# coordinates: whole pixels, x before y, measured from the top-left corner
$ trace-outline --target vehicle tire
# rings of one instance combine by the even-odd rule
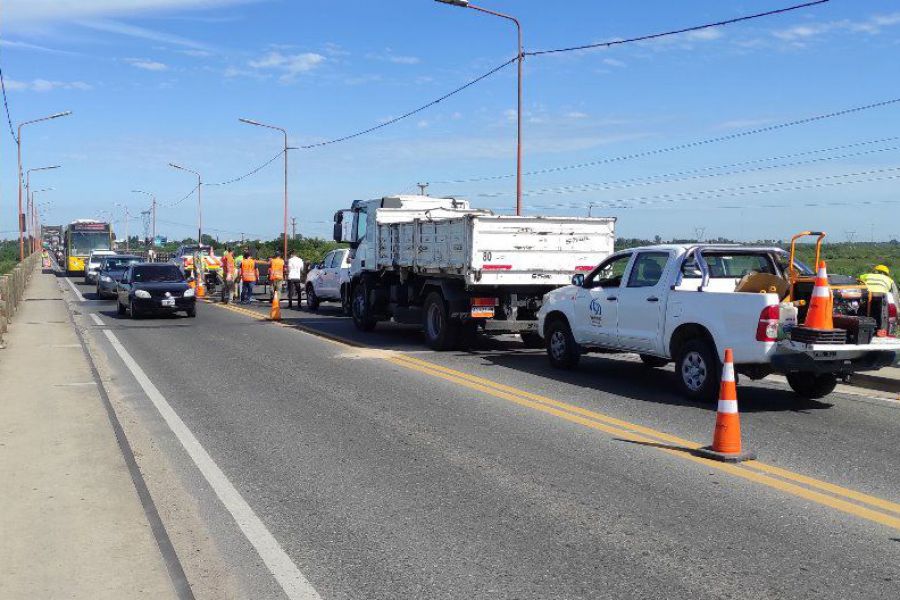
[[[118,298],[117,299],[117,314],[123,317],[126,313],[126,307],[120,302]]]
[[[646,354],[640,354],[639,356],[644,365],[651,368],[657,368],[662,367],[668,364],[670,362],[667,359],[655,356]]]
[[[449,316],[449,312],[442,296],[439,292],[431,292],[425,299],[423,314],[423,327],[427,345],[437,351],[444,351],[454,348],[459,339],[460,323],[452,321]]]
[[[343,285],[341,288],[341,303],[342,311],[344,316],[352,316],[352,308],[348,285]]]
[[[790,373],[786,376],[788,383],[793,391],[800,397],[806,399],[819,399],[824,397],[831,393],[835,388],[837,384],[837,377],[832,374],[818,374],[803,372],[798,373]]]
[[[196,316],[196,305],[186,310],[186,313],[187,317],[191,318],[195,318]]]
[[[103,297],[102,293],[101,292],[99,284],[98,284],[96,288],[96,290],[95,294],[98,299],[102,299]]]
[[[318,310],[320,302],[314,288],[312,284],[307,284],[306,289],[306,301],[307,307],[311,312],[315,312]]]
[[[545,344],[543,339],[537,332],[524,332],[520,333],[520,337],[526,348],[533,349],[544,348]]]
[[[357,284],[353,291],[352,312],[352,316],[354,324],[358,330],[366,332],[372,331],[377,324],[377,320],[373,318],[368,297],[369,293],[368,286],[364,281]]]
[[[573,369],[578,365],[581,355],[581,350],[575,340],[568,322],[561,318],[556,318],[547,325],[545,339],[547,354],[551,364],[555,368],[568,370]]]
[[[134,305],[133,299],[129,304],[129,312],[132,319],[136,319],[140,318],[140,313]]]
[[[720,383],[721,367],[718,357],[712,344],[704,339],[694,338],[683,344],[675,361],[675,370],[677,386],[685,397],[692,400],[711,402],[717,400]]]

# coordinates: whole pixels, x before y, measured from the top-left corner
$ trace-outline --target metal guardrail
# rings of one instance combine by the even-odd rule
[[[4,348],[3,336],[6,332],[10,322],[24,296],[25,289],[41,259],[41,252],[34,252],[16,265],[10,273],[0,276],[0,349]]]

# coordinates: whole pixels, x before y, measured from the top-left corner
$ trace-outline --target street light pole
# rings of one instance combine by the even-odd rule
[[[18,125],[16,143],[17,141],[18,167],[17,175],[18,179],[18,208],[17,221],[19,224],[19,249],[20,261],[24,259],[24,224],[22,221],[22,208],[23,200],[22,195],[23,191],[22,150],[22,130],[24,126],[65,116],[72,114],[70,110],[45,117],[24,122]]]
[[[283,257],[287,260],[288,252],[288,208],[289,204],[288,187],[288,152],[291,148],[288,145],[288,135],[286,129],[276,126],[262,123],[254,120],[241,118],[238,121],[247,124],[277,130],[282,132],[284,140],[284,195],[283,218]]]
[[[29,213],[32,230],[32,252],[36,251],[34,235],[36,230],[36,225],[37,221],[32,198],[30,192],[30,172],[50,170],[60,168],[61,165],[50,166],[28,169],[26,172],[26,181],[25,186],[26,194],[26,198],[29,202]]]
[[[516,179],[516,215],[520,217],[522,206],[522,107],[523,83],[523,63],[524,57],[522,31],[520,23],[515,17],[473,5],[467,0],[435,0],[438,2],[454,6],[472,9],[487,14],[505,19],[513,22],[516,28],[518,41],[517,48],[517,129],[516,160],[517,164]]]
[[[197,172],[179,165],[172,163],[168,163],[171,167],[191,173],[197,176],[198,182],[197,186],[198,206],[198,246],[202,246],[202,205],[201,196],[202,182],[201,175]]]
[[[139,193],[144,194],[150,196],[151,200],[151,247],[155,247],[156,229],[156,213],[157,203],[156,196],[152,193],[146,191],[140,190],[132,190],[133,193]]]

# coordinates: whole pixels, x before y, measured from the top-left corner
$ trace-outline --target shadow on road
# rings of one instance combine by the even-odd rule
[[[557,370],[550,366],[543,352],[518,350],[500,353],[479,354],[483,359],[499,366],[585,388],[647,402],[678,406],[691,406],[710,411],[716,411],[716,403],[696,402],[684,398],[676,391],[673,371],[650,368],[641,363],[595,356],[583,357],[579,367],[571,371]],[[790,390],[758,386],[740,386],[739,391],[741,412],[799,412],[828,409],[834,405],[818,401],[798,399]]]

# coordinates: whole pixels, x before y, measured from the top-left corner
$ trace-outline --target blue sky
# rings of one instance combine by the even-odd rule
[[[298,0],[6,0],[3,5],[0,54],[14,123],[69,109],[74,115],[25,129],[25,168],[62,164],[62,169],[33,175],[33,188],[50,187],[45,222],[60,223],[113,211],[120,231],[123,202],[136,214],[149,203],[131,189],[154,191],[161,202],[158,231],[180,239],[196,230],[196,197],[169,207],[193,188],[191,176],[166,166],[173,161],[202,172],[205,181],[218,182],[245,173],[274,156],[282,144],[278,133],[241,124],[241,116],[287,127],[292,145],[304,145],[350,133],[387,120],[452,89],[515,55],[514,30],[506,21],[425,0],[364,1]],[[900,5],[894,0],[835,0],[812,9],[653,42],[527,60],[525,79],[525,171],[600,161],[900,97]],[[900,169],[900,104],[686,150],[525,177],[526,214],[597,214],[617,216],[619,236],[693,236],[696,229],[740,239],[780,238],[802,229],[823,228],[839,239],[899,238]],[[329,236],[331,214],[356,199],[417,190],[415,183],[475,179],[514,174],[515,69],[511,68],[406,121],[342,144],[290,153],[291,212],[302,234]],[[622,38],[782,7],[787,1],[708,0],[619,2],[590,0],[555,2],[484,0],[484,6],[518,15],[524,27],[526,51]],[[237,184],[204,188],[204,230],[225,239],[245,234],[274,237],[280,229],[282,171],[278,162]],[[429,192],[467,197],[476,205],[507,212],[514,203],[514,179],[432,184]],[[0,134],[0,237],[15,228],[15,147],[8,133]]]

